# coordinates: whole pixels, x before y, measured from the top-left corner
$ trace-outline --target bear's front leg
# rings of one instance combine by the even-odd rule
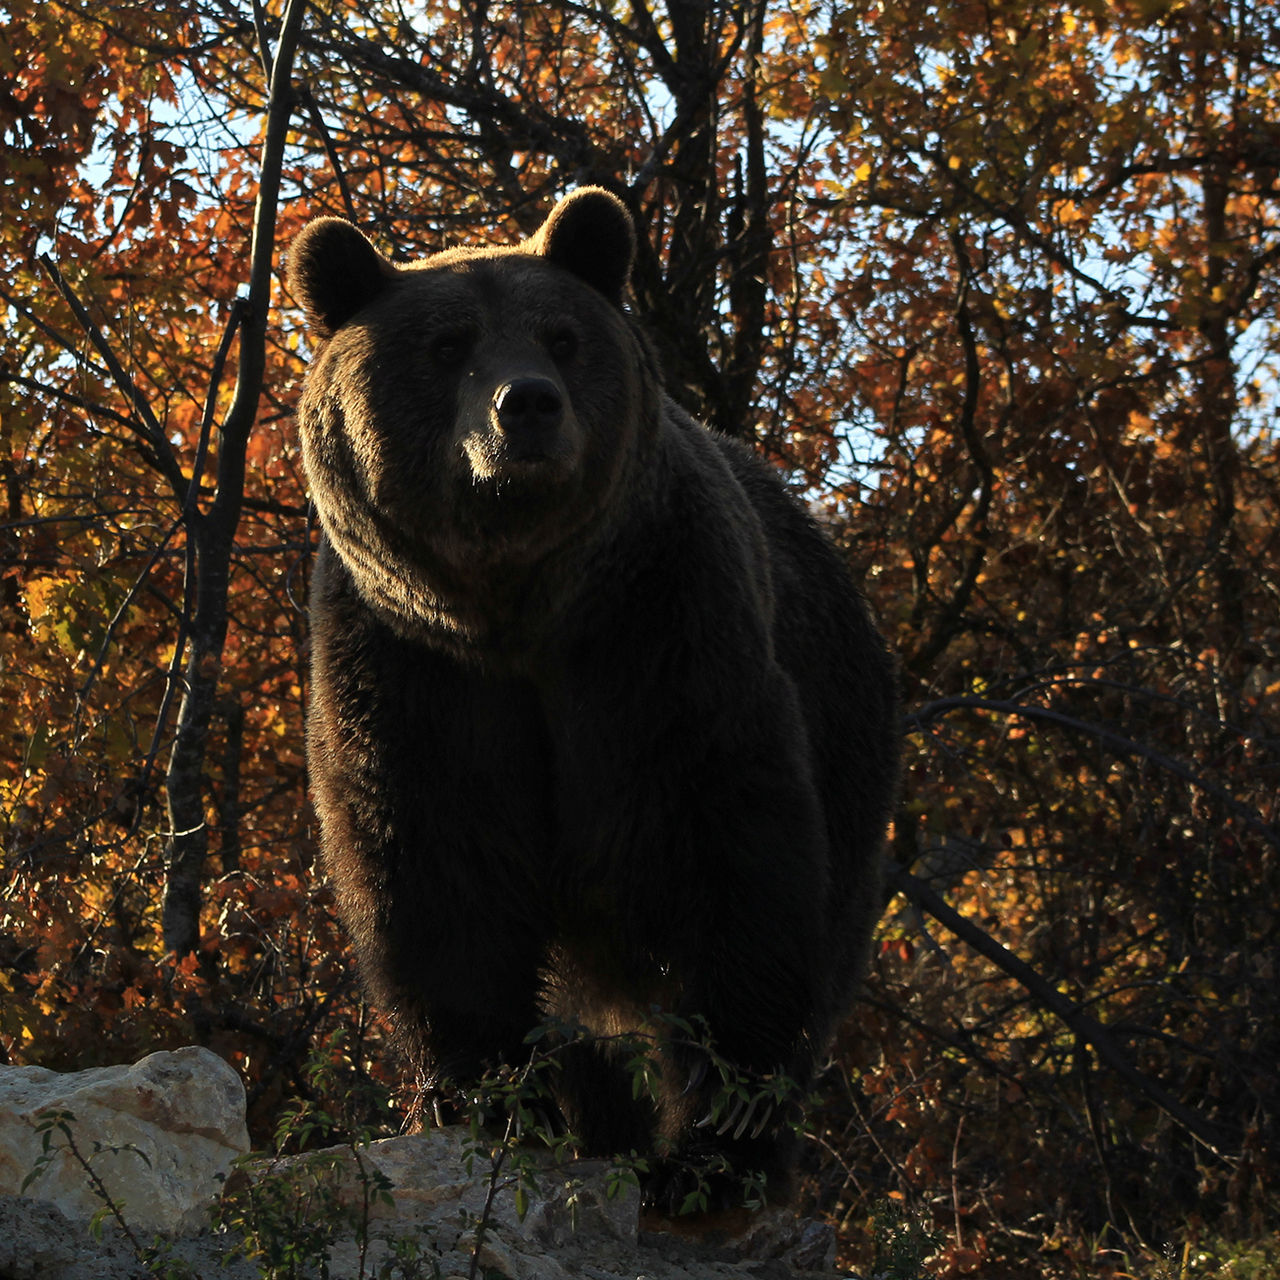
[[[703,715],[694,697],[666,701],[657,720],[651,703],[611,726],[595,727],[577,717],[560,742],[562,822],[585,924],[611,945],[596,965],[612,965],[622,955],[632,967],[626,994],[647,1014],[659,989],[665,1013],[678,1015],[695,1033],[672,1032],[665,1052],[659,1107],[658,1162],[647,1184],[647,1199],[665,1212],[678,1212],[703,1175],[711,1181],[710,1204],[742,1204],[742,1175],[762,1174],[771,1199],[787,1198],[793,1145],[788,1121],[799,1115],[795,1097],[757,1097],[749,1115],[714,1109],[725,1080],[697,1043],[705,1028],[715,1054],[751,1096],[771,1093],[782,1076],[801,1094],[812,1078],[813,1038],[821,1024],[823,956],[826,952],[827,852],[825,820],[812,779],[806,737],[789,679],[774,667],[742,681],[735,701]]]
[[[747,1178],[762,1178],[766,1197],[777,1204],[789,1200],[795,1147],[793,1131],[813,1070],[813,1028],[819,1001],[819,968],[823,944],[824,868],[815,854],[823,845],[804,787],[781,789],[774,787],[728,787],[722,793],[728,804],[697,836],[704,849],[716,846],[735,864],[719,872],[706,865],[698,892],[690,894],[684,928],[672,939],[672,971],[682,988],[677,1012],[709,1039],[710,1055],[693,1044],[677,1043],[670,1055],[677,1095],[666,1089],[661,1128],[671,1156],[645,1189],[649,1203],[667,1213],[679,1213],[691,1191],[705,1190],[710,1209],[741,1205]]]
[[[525,1036],[541,1020],[536,996],[549,928],[546,889],[552,847],[550,750],[540,708],[527,682],[491,674],[394,633],[362,602],[343,564],[326,552],[314,585],[318,621],[313,641],[314,695],[309,724],[309,762],[322,831],[322,854],[340,914],[355,943],[361,976],[375,1006],[390,1017],[399,1048],[417,1074],[466,1087],[491,1067],[528,1058]]]

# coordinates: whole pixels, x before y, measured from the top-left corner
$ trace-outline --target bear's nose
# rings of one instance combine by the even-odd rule
[[[500,428],[506,435],[536,434],[550,431],[558,426],[563,412],[563,398],[555,384],[544,378],[517,379],[499,388],[495,394],[493,402]]]

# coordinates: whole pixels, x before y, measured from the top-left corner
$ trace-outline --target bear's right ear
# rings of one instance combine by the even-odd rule
[[[324,217],[310,222],[293,240],[288,253],[288,285],[290,293],[304,309],[309,327],[320,337],[328,338],[365,306],[374,300],[399,273],[393,265],[380,255],[364,235],[352,224],[340,218]]]

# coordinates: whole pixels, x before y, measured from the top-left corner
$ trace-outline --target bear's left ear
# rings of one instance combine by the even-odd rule
[[[560,201],[530,242],[531,250],[572,273],[596,289],[614,304],[619,306],[628,280],[636,246],[635,233],[631,218],[621,201],[601,187],[580,188]]]

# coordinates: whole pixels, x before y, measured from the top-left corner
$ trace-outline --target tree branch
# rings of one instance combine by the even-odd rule
[[[988,519],[994,488],[994,470],[988,453],[976,427],[976,415],[981,385],[981,367],[968,303],[972,274],[968,252],[960,232],[953,229],[950,239],[957,266],[959,287],[955,316],[965,360],[965,386],[959,421],[960,431],[979,477],[979,496],[969,528],[975,543],[954,594],[931,630],[931,635],[923,646],[906,664],[916,673],[926,670],[950,643],[960,625],[986,558],[989,536]],[[965,503],[960,503],[957,516]]]
[[[901,893],[1019,983],[1045,1008],[1057,1016],[1077,1035],[1090,1044],[1103,1062],[1218,1156],[1231,1158],[1224,1150],[1226,1139],[1201,1114],[1184,1106],[1160,1085],[1135,1067],[1104,1025],[1083,1012],[1030,966],[950,906],[922,880],[898,866],[889,873],[888,887]]]
[[[297,92],[320,139],[337,183],[347,217],[354,224],[358,222],[353,199],[348,182],[334,143],[315,98],[308,85],[303,84],[298,87]]]
[[[57,289],[72,310],[86,335],[105,363],[118,388],[133,405],[145,425],[144,437],[155,452],[161,469],[180,498],[185,490],[185,480],[162,426],[152,410],[148,401],[121,363],[73,290],[63,277],[57,266],[47,254],[41,254],[38,259]]]
[[[913,724],[918,730],[952,710],[966,708],[1019,716],[1027,719],[1040,720],[1094,736],[1122,754],[1139,755],[1219,800],[1238,817],[1275,847],[1280,848],[1280,835],[1274,827],[1260,819],[1252,809],[1184,764],[1142,743],[1137,742],[1100,725],[1089,723],[1047,708],[969,696],[957,696],[932,702],[905,718],[904,731],[909,731]]]

